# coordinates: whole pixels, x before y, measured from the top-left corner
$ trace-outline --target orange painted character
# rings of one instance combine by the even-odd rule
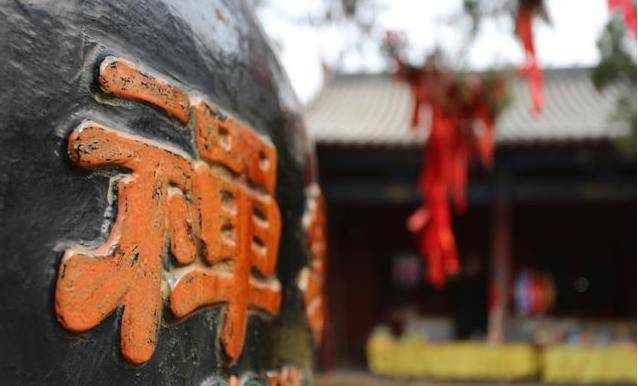
[[[97,325],[119,306],[124,306],[121,325],[121,346],[124,357],[131,362],[137,364],[147,361],[153,353],[156,342],[162,302],[160,287],[165,243],[171,233],[173,254],[181,259],[192,259],[195,253],[195,246],[189,230],[192,226],[188,219],[188,212],[182,192],[190,189],[191,169],[187,158],[177,150],[172,150],[154,143],[108,129],[88,120],[74,130],[69,138],[68,153],[73,162],[84,168],[119,167],[128,169],[132,172],[118,181],[118,215],[108,240],[97,249],[72,248],[67,250],[61,262],[56,290],[56,309],[59,321],[68,329],[75,331],[85,331]]]
[[[303,223],[310,252],[310,263],[308,267],[304,267],[300,273],[298,280],[298,285],[303,294],[308,322],[316,344],[320,344],[326,315],[326,308],[324,292],[326,268],[325,263],[327,247],[325,229],[326,225],[325,214],[325,205],[323,197],[318,185],[312,184],[306,191],[306,207],[303,219]]]
[[[277,314],[281,300],[281,290],[279,282],[273,277],[277,255],[281,221],[278,207],[272,196],[275,183],[276,152],[270,143],[259,140],[251,131],[201,100],[195,107],[195,132],[197,149],[204,160],[195,163],[194,195],[193,199],[198,215],[197,222],[201,224],[200,237],[205,265],[193,267],[181,275],[172,289],[170,297],[171,308],[177,317],[184,316],[199,307],[220,302],[228,302],[228,310],[222,336],[225,351],[233,361],[242,352],[249,308],[261,309],[270,314]],[[233,183],[235,173],[247,179],[247,183]],[[224,271],[225,262],[232,263],[232,271]],[[251,274],[252,267],[258,271],[260,278]]]
[[[96,326],[118,307],[123,306],[121,329],[121,350],[126,359],[135,364],[143,363],[151,357],[155,347],[164,289],[168,288],[171,311],[180,318],[204,306],[223,302],[227,308],[223,322],[222,344],[231,361],[235,361],[243,350],[248,314],[252,308],[273,315],[278,314],[281,301],[281,287],[274,274],[281,224],[279,209],[273,197],[276,177],[276,150],[272,144],[202,99],[192,106],[186,93],[156,78],[141,72],[129,62],[109,56],[102,62],[98,79],[102,90],[122,98],[146,102],[161,109],[182,123],[194,116],[195,140],[200,159],[193,159],[182,151],[150,140],[109,129],[91,121],[83,122],[69,137],[68,151],[71,161],[83,168],[120,167],[130,172],[117,181],[117,217],[107,241],[97,249],[69,248],[62,259],[56,287],[56,313],[61,324],[71,331],[85,331]],[[167,242],[178,266],[164,271]]]

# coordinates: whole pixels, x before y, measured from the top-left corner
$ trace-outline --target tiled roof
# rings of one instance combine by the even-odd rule
[[[608,88],[602,92],[597,91],[591,81],[588,68],[545,70],[545,106],[541,115],[535,119],[530,113],[530,97],[526,81],[512,74],[509,84],[512,102],[497,123],[496,138],[498,144],[608,139],[626,135],[628,131],[626,124],[613,119],[617,99],[622,90],[620,85]],[[317,142],[359,145],[408,145],[422,143],[427,136],[423,129],[416,135],[411,129],[412,98],[408,85],[387,74],[358,74],[354,75],[337,75],[324,88],[306,110],[305,117],[310,134]]]

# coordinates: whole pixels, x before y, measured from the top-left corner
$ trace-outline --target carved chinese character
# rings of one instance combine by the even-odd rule
[[[326,306],[324,292],[326,247],[325,220],[325,207],[324,200],[318,185],[312,184],[306,191],[306,207],[302,221],[306,235],[308,247],[310,251],[310,265],[301,270],[298,280],[298,285],[303,294],[308,322],[316,343],[320,344],[325,318]]]
[[[84,168],[123,167],[132,172],[118,181],[118,215],[108,240],[98,249],[71,248],[67,250],[61,262],[56,290],[56,309],[60,322],[67,328],[74,331],[85,331],[97,325],[120,305],[124,307],[121,325],[121,344],[123,356],[133,363],[142,363],[149,359],[155,347],[161,304],[160,284],[162,273],[162,259],[169,231],[172,235],[172,252],[182,260],[192,259],[195,252],[194,243],[187,228],[191,226],[181,190],[190,190],[190,165],[186,157],[178,151],[146,140],[107,129],[93,122],[87,121],[74,130],[69,138],[68,153],[73,162]]]
[[[261,309],[271,314],[277,314],[281,300],[281,290],[279,282],[273,277],[277,254],[280,228],[280,213],[277,205],[270,195],[274,190],[276,154],[271,144],[259,140],[250,130],[203,102],[199,102],[195,107],[197,148],[204,159],[211,163],[210,167],[202,160],[195,165],[194,200],[201,226],[200,235],[204,260],[213,267],[194,267],[181,276],[172,290],[170,298],[171,308],[176,315],[181,317],[202,306],[222,302],[229,302],[222,339],[226,352],[231,359],[236,359],[242,350],[247,322],[247,315],[249,308]],[[232,272],[225,273],[215,269],[217,264],[224,268],[223,262],[232,262]],[[234,173],[241,173],[247,179],[246,183],[235,183],[233,177]],[[250,273],[253,267],[258,271],[260,278]],[[254,184],[262,189],[250,188]]]
[[[122,59],[108,56],[100,64],[98,80],[100,88],[105,92],[122,98],[149,103],[163,110],[183,123],[189,121],[190,111],[189,97],[187,93],[167,83],[139,70],[131,63]]]
[[[165,82],[140,72],[129,62],[108,56],[100,66],[99,83],[102,89],[119,97],[146,102],[163,110],[184,123],[188,121],[192,110],[195,117],[195,143],[201,159],[193,159],[179,150],[141,137],[130,135],[87,121],[74,130],[69,138],[68,153],[74,163],[84,168],[121,167],[131,172],[117,181],[117,217],[107,241],[97,249],[69,248],[63,257],[56,287],[56,311],[61,324],[71,331],[85,331],[96,326],[118,307],[123,306],[121,326],[121,350],[126,359],[135,364],[146,362],[154,351],[161,312],[163,278],[168,278],[170,310],[178,317],[183,317],[203,306],[220,303],[226,308],[221,339],[226,353],[233,362],[242,353],[249,311],[254,308],[272,316],[278,314],[281,301],[281,287],[274,274],[281,224],[279,209],[273,197],[276,179],[276,150],[271,143],[209,103],[199,99],[191,108],[189,95]],[[167,244],[179,267],[163,272]]]

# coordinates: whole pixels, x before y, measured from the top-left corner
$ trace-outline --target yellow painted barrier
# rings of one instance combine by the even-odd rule
[[[636,383],[636,351],[635,346],[628,344],[618,344],[606,347],[569,346],[559,345],[546,347],[542,355],[542,379],[547,382],[556,383],[564,383],[568,382],[579,383]]]
[[[489,345],[484,343],[466,342],[428,343],[421,339],[406,339],[396,340],[384,333],[377,333],[370,338],[367,349],[369,365],[372,372],[382,375],[410,377],[423,377],[450,380],[510,380],[534,377],[538,372],[538,357],[532,346],[527,344],[519,344]]]
[[[537,356],[531,345],[525,344],[519,344],[490,345],[483,343],[447,343],[438,345],[431,345],[431,354],[430,373],[433,378],[452,380],[508,380],[529,378],[534,376],[538,370]]]
[[[530,344],[519,343],[496,345],[474,342],[461,342],[429,343],[419,338],[394,339],[388,332],[376,332],[368,341],[367,353],[370,370],[374,373],[387,376],[421,378],[432,378],[444,380],[515,380],[535,377],[539,375],[547,383],[636,383],[636,347],[630,344],[619,344],[603,347],[552,345],[536,351]]]

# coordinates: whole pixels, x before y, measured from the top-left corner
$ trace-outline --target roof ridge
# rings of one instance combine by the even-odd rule
[[[304,114],[310,134],[317,142],[359,144],[405,144],[423,142],[423,136],[410,135],[412,97],[409,87],[388,73],[359,73],[335,76],[304,109]],[[620,87],[611,87],[601,91],[596,90],[589,75],[589,67],[570,67],[546,70],[545,94],[546,102],[545,112],[535,119],[530,114],[530,98],[526,80],[517,76],[509,88],[513,98],[512,104],[503,114],[497,125],[497,141],[510,143],[515,142],[581,140],[590,138],[611,139],[622,135],[629,130],[621,130],[619,124],[612,122]],[[384,79],[379,83],[373,79]]]

